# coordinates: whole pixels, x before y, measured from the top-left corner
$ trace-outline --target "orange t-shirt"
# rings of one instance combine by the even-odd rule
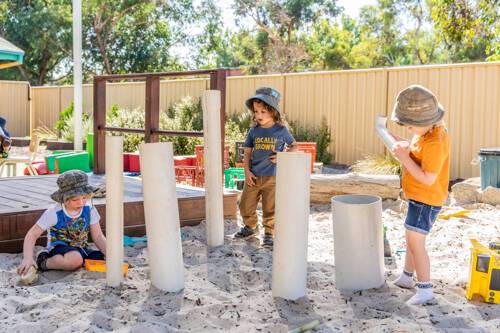
[[[405,197],[412,200],[435,206],[442,206],[445,202],[448,196],[449,171],[450,144],[447,129],[443,126],[437,126],[422,136],[415,135],[412,140],[410,147],[410,156],[424,171],[437,174],[436,181],[430,186],[423,184],[416,179],[405,169],[403,170],[402,181],[402,186]]]

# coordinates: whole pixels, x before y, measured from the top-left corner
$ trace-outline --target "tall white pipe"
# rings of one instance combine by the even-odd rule
[[[144,202],[144,208],[146,227],[151,282],[156,288],[170,292],[176,292],[184,288],[184,270],[180,229],[180,225],[173,156],[173,146],[171,142],[153,143],[141,144],[139,148]]]
[[[388,149],[392,151],[393,148],[396,141],[393,136],[389,133],[386,127],[387,119],[387,117],[379,116],[376,117],[375,125],[375,129],[378,135],[382,140],[384,144]]]
[[[73,8],[73,59],[74,65],[73,69],[74,81],[74,111],[73,115],[74,119],[74,150],[82,150],[83,146],[82,141],[82,111],[83,107],[82,88],[82,34],[82,17],[81,0],[72,0]]]
[[[273,256],[272,283],[272,297],[280,297],[290,300],[294,300],[307,295],[307,260],[310,187],[310,179],[311,167],[310,162],[311,154],[286,152],[277,154],[276,198],[275,211],[275,238]]]
[[[382,213],[381,197],[365,195],[340,195],[332,198],[332,212],[334,239],[335,276],[337,289],[344,290],[360,290],[381,287],[384,282],[384,266]]]
[[[109,286],[116,287],[122,282],[123,278],[122,266],[124,257],[123,235],[124,233],[123,208],[123,195],[124,191],[122,154],[123,156],[123,137],[119,136],[108,136],[106,140],[105,170],[106,178],[106,271],[107,283]]]
[[[223,199],[223,182],[222,177],[223,171],[222,164],[221,141],[221,127],[220,118],[221,96],[220,91],[216,90],[208,90],[203,93],[202,103],[203,111],[204,145],[205,198],[207,241],[208,246],[221,246],[224,242],[224,222]]]

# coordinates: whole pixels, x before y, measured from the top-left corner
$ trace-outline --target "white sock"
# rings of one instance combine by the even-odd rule
[[[418,282],[417,285],[417,290],[415,295],[409,299],[406,303],[409,305],[419,305],[424,304],[428,302],[434,298],[433,290],[432,288],[432,284],[429,282]]]
[[[410,273],[403,270],[402,274],[395,280],[392,282],[397,286],[402,288],[409,289],[414,288],[414,284],[415,286],[412,276],[413,278],[413,273]]]

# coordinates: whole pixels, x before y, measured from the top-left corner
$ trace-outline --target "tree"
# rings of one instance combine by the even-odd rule
[[[305,50],[304,44],[300,40],[301,35],[309,32],[313,23],[322,18],[334,18],[340,13],[335,0],[250,0],[234,0],[233,7],[237,16],[251,18],[256,25],[257,30],[252,36],[258,49],[256,54],[261,60],[260,72],[287,72],[299,70],[307,64],[309,57]],[[245,32],[245,37],[249,36],[249,32]]]
[[[96,0],[88,0],[85,6],[85,50],[87,61],[86,65],[90,72],[97,73],[118,73],[141,72],[163,71],[183,68],[179,60],[172,56],[171,52],[172,48],[189,42],[189,38],[185,32],[185,27],[194,20],[195,16],[191,0],[168,1],[164,0],[153,1],[145,0],[122,0],[118,1]]]
[[[33,85],[41,85],[61,79],[68,75],[69,71],[63,64],[71,57],[72,43],[72,25],[71,2],[63,0],[13,0],[0,3],[0,36],[4,37],[25,51],[24,64],[16,69],[12,69],[0,72],[1,77],[5,79],[23,80],[28,81]]]

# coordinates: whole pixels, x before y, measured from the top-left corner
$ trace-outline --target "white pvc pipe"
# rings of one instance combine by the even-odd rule
[[[105,160],[106,188],[106,273],[107,283],[109,286],[116,287],[122,282],[123,278],[122,268],[124,256],[123,236],[124,232],[123,211],[123,196],[124,190],[123,173],[123,137],[119,136],[107,136],[105,146],[106,151]]]
[[[82,139],[82,108],[83,110],[82,73],[82,17],[81,0],[72,0],[73,10],[73,61],[74,63],[73,67],[74,83],[74,111],[73,115],[74,119],[74,150],[82,150],[83,146]]]
[[[184,288],[184,270],[180,229],[180,225],[173,156],[173,146],[171,142],[141,144],[139,147],[144,201],[144,208],[146,227],[149,264],[151,282],[157,288],[169,292],[176,292]]]
[[[223,182],[222,177],[223,171],[222,164],[221,141],[221,127],[220,118],[221,96],[220,91],[216,90],[208,90],[204,92],[202,100],[203,113],[204,143],[205,201],[206,220],[207,242],[208,246],[220,246],[224,244],[224,222],[223,199]]]
[[[375,129],[378,135],[382,140],[384,144],[391,152],[396,142],[394,138],[389,132],[386,127],[387,119],[387,117],[379,116],[377,116],[376,119],[375,125]]]
[[[340,195],[332,198],[332,212],[334,239],[335,276],[337,289],[344,290],[360,290],[381,287],[384,282],[384,263],[382,221],[382,206],[381,197],[365,195]]]
[[[277,156],[276,194],[275,215],[276,219],[275,228],[275,237],[273,255],[272,284],[272,297],[280,297],[290,300],[294,300],[307,295],[307,257],[310,192],[311,154],[290,152],[284,153],[279,152]]]

